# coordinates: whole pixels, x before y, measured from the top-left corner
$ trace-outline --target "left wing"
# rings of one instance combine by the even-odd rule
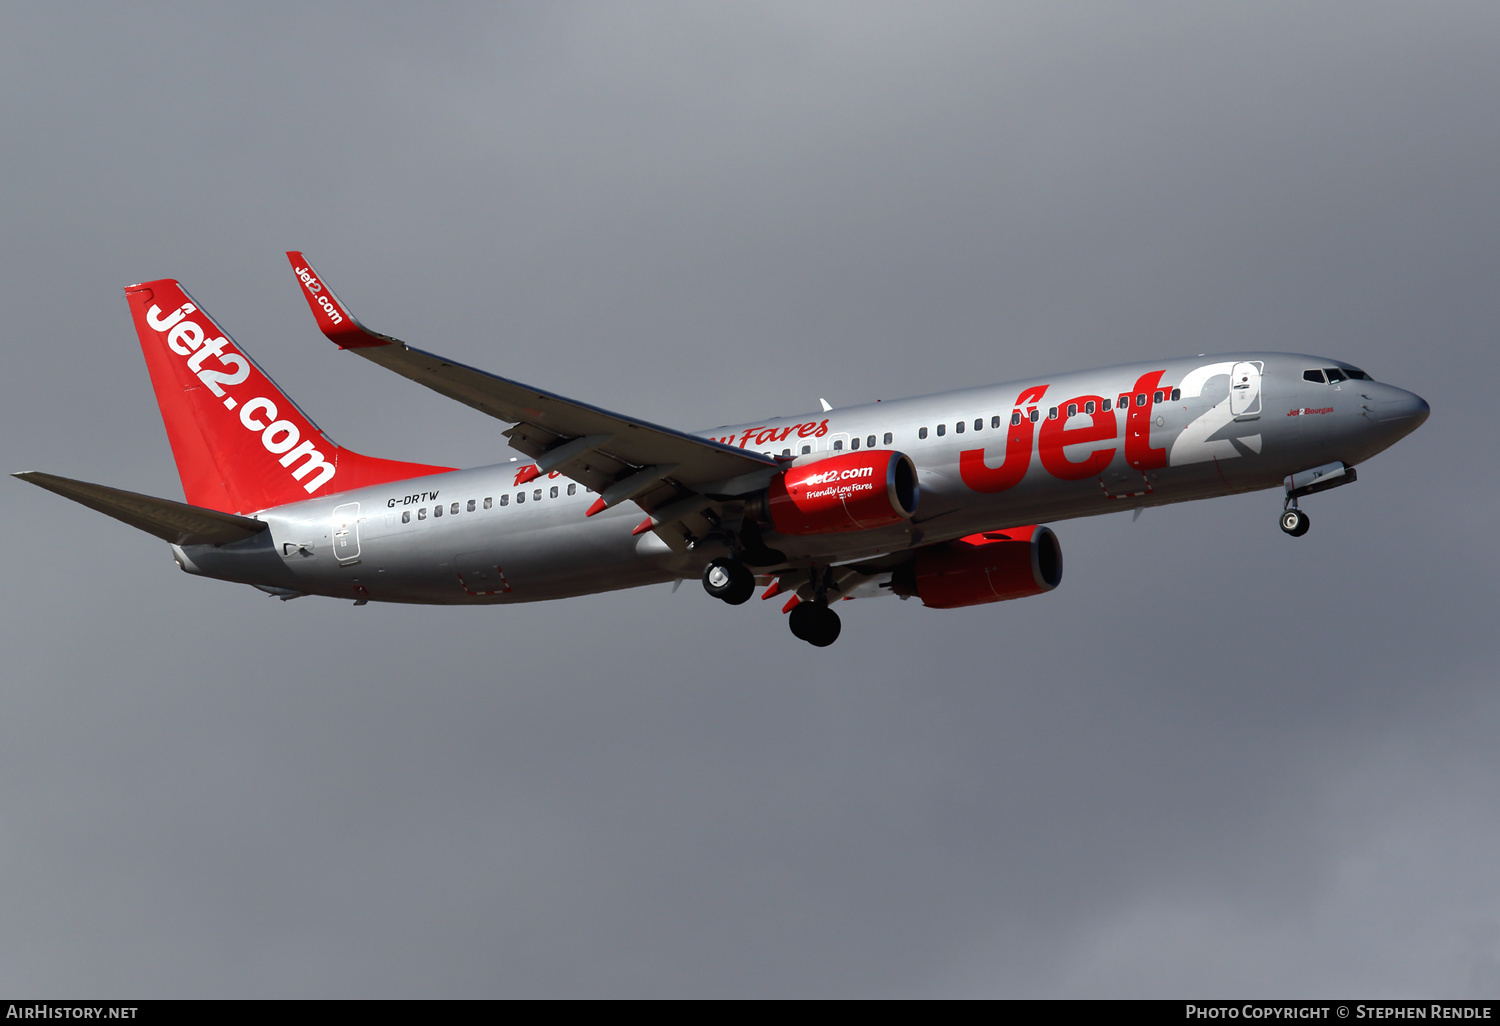
[[[717,501],[761,487],[780,466],[777,459],[618,414],[479,370],[412,347],[395,338],[369,330],[357,320],[297,250],[286,253],[321,331],[340,347],[514,426],[503,432],[513,447],[536,460],[535,471],[522,471],[518,484],[544,473],[557,472],[600,494],[589,515],[631,499],[651,515],[652,529],[678,550],[712,530],[720,520]]]

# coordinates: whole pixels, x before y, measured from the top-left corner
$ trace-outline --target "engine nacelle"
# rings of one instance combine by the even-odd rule
[[[1055,535],[1048,527],[1030,526],[971,535],[919,551],[913,561],[893,574],[893,585],[896,592],[916,595],[927,608],[955,608],[1025,597],[1053,590],[1060,583],[1063,566],[1061,550]]]
[[[910,458],[901,452],[876,449],[839,454],[785,470],[773,478],[764,497],[764,516],[778,532],[790,535],[807,535],[868,530],[910,520],[916,509],[919,493],[916,470]]]

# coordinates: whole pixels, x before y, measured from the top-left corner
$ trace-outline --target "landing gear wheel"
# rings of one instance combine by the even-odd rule
[[[836,641],[841,631],[841,622],[839,616],[825,604],[818,602],[804,602],[795,607],[789,615],[789,625],[793,635],[817,647],[827,647]]]
[[[1291,508],[1284,511],[1280,518],[1280,527],[1287,534],[1294,537],[1299,537],[1306,534],[1310,528],[1310,519],[1306,513],[1296,508]]]
[[[710,595],[732,605],[743,604],[753,595],[755,584],[754,574],[741,561],[730,559],[716,559],[708,564],[702,578],[705,591]]]

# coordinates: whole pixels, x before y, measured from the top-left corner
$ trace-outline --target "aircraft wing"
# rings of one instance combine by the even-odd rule
[[[269,526],[262,521],[178,502],[39,472],[22,472],[12,475],[77,502],[171,543],[181,545],[204,544],[221,545],[250,538]]]
[[[536,472],[522,469],[517,485],[544,473],[558,472],[601,495],[590,514],[632,499],[653,517],[653,529],[676,549],[713,527],[701,514],[712,505],[710,496],[747,491],[761,484],[779,467],[777,459],[618,414],[455,362],[364,327],[297,250],[286,253],[320,329],[329,339],[369,360],[514,426],[504,432],[513,447],[536,460]]]

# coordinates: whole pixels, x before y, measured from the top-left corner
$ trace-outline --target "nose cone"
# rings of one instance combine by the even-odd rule
[[[1373,389],[1365,395],[1364,415],[1372,421],[1373,439],[1380,450],[1387,448],[1414,431],[1426,421],[1430,414],[1430,407],[1426,401],[1414,393],[1392,386],[1382,386],[1378,391]]]
[[[1404,434],[1414,430],[1427,420],[1430,414],[1430,405],[1417,394],[1389,386],[1388,393],[1375,402],[1374,411],[1376,422],[1396,428]]]

